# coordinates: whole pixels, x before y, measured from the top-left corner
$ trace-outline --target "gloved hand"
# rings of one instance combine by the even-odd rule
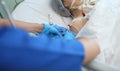
[[[70,39],[68,40],[72,39],[75,39],[76,35],[72,32],[70,31],[66,31],[66,33],[65,33],[63,38],[66,39]]]
[[[59,31],[62,36],[63,39],[75,39],[75,35],[76,36],[72,31],[70,31],[67,29],[63,27],[57,26],[59,25],[54,25],[55,28]]]
[[[61,35],[57,29],[51,25],[47,24],[43,24],[44,26],[43,31],[42,29],[42,33],[46,34],[51,37],[54,38],[62,37],[61,36]]]
[[[60,32],[66,32],[68,30],[64,27],[63,27],[56,25],[52,25]]]

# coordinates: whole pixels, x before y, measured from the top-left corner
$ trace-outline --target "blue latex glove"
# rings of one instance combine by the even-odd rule
[[[61,34],[61,32],[64,33],[69,29],[67,29],[64,27],[59,26],[57,25],[53,25]]]
[[[54,25],[55,28],[59,31],[62,36],[63,39],[75,39],[75,35],[76,36],[72,31],[70,31],[67,29],[63,27],[57,26],[59,25]]]
[[[63,38],[66,39],[70,39],[68,40],[72,39],[75,39],[76,35],[72,32],[70,31],[66,31],[66,32]]]
[[[61,38],[61,35],[57,29],[51,25],[47,24],[44,24],[44,30],[43,28],[42,33],[46,34],[51,37],[54,38]]]

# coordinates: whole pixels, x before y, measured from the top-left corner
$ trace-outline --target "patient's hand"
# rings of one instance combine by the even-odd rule
[[[81,30],[88,20],[88,18],[80,18],[82,19],[79,18],[74,20],[73,21],[73,22],[69,27],[71,31],[77,34],[79,34],[77,33]]]

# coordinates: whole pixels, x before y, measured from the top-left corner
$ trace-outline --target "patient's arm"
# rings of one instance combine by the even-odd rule
[[[83,27],[86,23],[88,20],[88,18],[83,18],[79,20],[75,20],[72,24],[71,26],[70,24],[70,30],[77,34]]]
[[[31,23],[20,21],[15,20],[14,22],[15,26],[26,30],[30,32],[41,32],[43,28],[43,25],[41,24]],[[0,27],[1,25],[4,26],[10,26],[10,23],[8,19],[0,19]]]

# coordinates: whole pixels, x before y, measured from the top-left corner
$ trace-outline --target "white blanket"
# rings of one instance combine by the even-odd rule
[[[91,15],[90,19],[87,24],[82,30],[79,34],[81,35],[79,36],[86,36],[90,38],[95,39],[99,44],[101,49],[101,53],[97,58],[98,61],[105,62],[116,66],[120,66],[120,54],[119,56],[120,52],[119,53],[120,49],[120,45],[119,44],[120,40],[120,36],[119,38],[120,34],[119,30],[120,26],[120,0],[100,0],[93,11],[92,15]]]

